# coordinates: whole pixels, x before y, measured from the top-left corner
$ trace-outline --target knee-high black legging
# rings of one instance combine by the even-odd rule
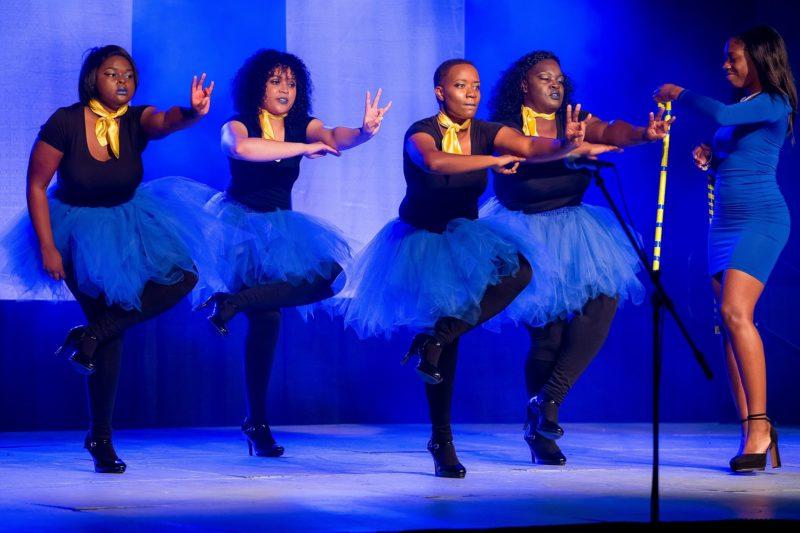
[[[285,282],[247,287],[231,296],[230,301],[245,314],[248,320],[248,327],[245,344],[244,363],[245,398],[248,422],[256,424],[267,424],[267,407],[266,403],[269,381],[281,324],[280,308],[304,305],[325,299],[335,294],[330,286],[343,269],[337,264],[333,266],[331,276],[318,276],[312,280],[295,285]]]
[[[558,320],[539,328],[527,328],[532,342],[525,365],[526,388],[529,397],[542,393],[559,404],[563,402],[571,388],[596,356],[606,339],[618,304],[617,299],[604,295],[600,295],[585,304],[580,314],[573,316],[571,320]]]
[[[437,320],[433,334],[444,346],[438,362],[438,367],[443,379],[442,383],[435,385],[426,385],[426,391],[432,428],[432,441],[440,443],[452,441],[451,416],[452,397],[457,358],[458,339],[466,332],[489,320],[507,307],[528,284],[532,276],[531,265],[519,254],[520,267],[515,275],[503,277],[498,284],[488,287],[480,303],[481,313],[477,323],[471,324],[457,318],[447,317]]]
[[[116,305],[108,306],[102,297],[92,298],[79,290],[74,276],[69,270],[66,284],[78,302],[88,321],[88,329],[99,339],[94,355],[96,371],[87,377],[87,392],[90,421],[90,432],[94,438],[107,438],[111,436],[112,428],[111,424],[121,364],[123,334],[126,329],[156,316],[172,307],[191,292],[198,280],[197,276],[194,272],[184,271],[181,281],[171,285],[164,285],[151,282],[146,283],[141,296],[141,310],[125,310]]]

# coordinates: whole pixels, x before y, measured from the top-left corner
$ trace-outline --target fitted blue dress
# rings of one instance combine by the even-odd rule
[[[728,105],[686,89],[679,97],[680,104],[710,118],[720,126],[715,135],[712,144],[713,154],[711,170],[715,179],[715,206],[709,233],[708,250],[708,272],[712,277],[729,269],[744,271],[765,284],[788,238],[790,229],[790,217],[788,207],[776,181],[776,172],[780,151],[787,135],[788,117],[791,109],[785,96],[762,93],[739,103]]]

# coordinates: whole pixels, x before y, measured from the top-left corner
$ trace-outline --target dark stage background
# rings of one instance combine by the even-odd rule
[[[724,100],[730,92],[721,70],[723,44],[729,35],[758,23],[769,23],[781,31],[789,47],[795,73],[799,73],[800,44],[793,2],[759,1],[660,2],[572,0],[561,2],[451,0],[408,2],[392,7],[352,1],[243,2],[135,1],[111,2],[125,14],[107,34],[90,34],[103,1],[58,6],[69,18],[12,1],[0,7],[3,72],[16,81],[0,86],[0,109],[7,126],[0,132],[2,205],[0,227],[24,204],[24,162],[38,127],[57,106],[72,103],[82,49],[112,41],[131,47],[143,78],[135,102],[166,106],[185,101],[190,76],[205,69],[217,82],[211,115],[199,126],[150,145],[146,154],[147,178],[180,174],[223,188],[227,179],[225,161],[219,149],[219,126],[230,114],[229,81],[245,57],[259,47],[276,47],[300,54],[309,64],[316,87],[316,113],[328,123],[358,124],[363,89],[381,86],[395,105],[378,139],[336,161],[304,161],[294,207],[325,216],[363,243],[395,212],[403,192],[400,156],[402,133],[412,121],[435,112],[430,80],[436,63],[459,54],[475,61],[482,76],[485,104],[501,69],[532,49],[551,49],[561,56],[563,69],[575,81],[577,101],[600,118],[643,122],[653,106],[650,97],[658,83],[674,82]],[[304,324],[294,310],[287,310],[269,396],[272,424],[423,422],[427,417],[422,386],[411,370],[398,364],[411,336],[361,341],[325,315]],[[185,303],[127,334],[115,427],[234,425],[243,417],[241,358],[245,319],[233,320],[231,338],[217,337],[202,316]],[[705,270],[706,221],[705,178],[691,166],[690,149],[713,131],[711,125],[686,114],[676,105],[677,124],[673,130],[663,257],[663,280],[715,372],[715,380],[707,382],[669,318],[664,331],[663,418],[667,421],[735,421],[718,340],[712,333],[711,297]],[[83,320],[75,302],[1,301],[0,316],[0,431],[83,427],[86,418],[82,378],[52,355],[69,328]],[[622,308],[606,345],[562,407],[563,421],[649,421],[651,380],[650,307],[646,304]],[[522,370],[528,340],[523,330],[507,329],[500,334],[479,330],[463,338],[454,413],[456,422],[522,421],[525,401]],[[800,239],[795,222],[792,235],[756,312],[768,359],[770,413],[779,423],[800,423],[795,379],[800,375],[800,323],[794,310],[800,294]],[[625,198],[633,223],[651,249],[661,146],[651,145],[613,156],[621,178],[608,177],[616,198]],[[800,148],[786,144],[778,179],[794,215],[798,216]],[[29,100],[46,101],[33,117],[19,111]],[[585,201],[604,205],[598,190],[592,189]],[[44,34],[52,50],[29,44]],[[33,66],[44,59],[48,73]],[[53,50],[76,49],[60,57]]]

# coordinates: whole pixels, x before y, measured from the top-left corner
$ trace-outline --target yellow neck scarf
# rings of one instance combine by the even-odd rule
[[[96,122],[95,127],[95,134],[99,144],[103,147],[110,146],[112,154],[115,158],[119,158],[120,147],[119,144],[119,127],[115,119],[125,114],[128,109],[128,105],[123,106],[113,113],[108,111],[95,99],[91,99],[88,104],[91,111],[99,117]]]
[[[269,118],[283,120],[288,114],[275,115],[270,113],[265,109],[260,109],[259,116],[259,121],[262,133],[261,138],[267,140],[275,140],[275,135]]]
[[[537,112],[531,108],[523,105],[521,108],[522,116],[522,130],[525,135],[530,136],[538,136],[538,132],[536,119],[539,118],[550,121],[555,120],[555,113],[546,114]]]
[[[446,130],[443,136],[442,147],[442,151],[446,153],[457,154],[463,154],[461,146],[457,136],[458,132],[466,129],[470,126],[471,120],[467,120],[461,125],[454,123],[445,113],[440,111],[437,117],[438,124]]]

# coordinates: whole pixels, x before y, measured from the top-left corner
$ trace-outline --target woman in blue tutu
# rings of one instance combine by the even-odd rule
[[[127,465],[115,453],[111,440],[111,421],[121,361],[123,331],[172,307],[192,290],[197,281],[197,251],[202,250],[201,223],[194,223],[197,203],[186,202],[187,195],[196,198],[204,188],[192,186],[190,180],[164,179],[142,185],[142,153],[150,140],[161,138],[189,126],[208,113],[213,84],[204,88],[205,75],[192,81],[189,108],[173,107],[164,112],[147,105],[130,105],[139,83],[136,67],[129,53],[119,46],[111,45],[90,49],[80,71],[78,103],[57,110],[43,125],[32,150],[28,172],[28,218],[21,219],[3,239],[3,249],[9,257],[8,269],[23,293],[47,286],[56,292],[64,281],[86,316],[89,324],[73,328],[57,353],[65,356],[79,372],[86,374],[91,426],[84,443],[93,458],[96,472],[123,473]],[[46,190],[57,170],[57,186]]]
[[[753,319],[754,310],[771,272],[788,240],[791,225],[789,208],[776,181],[776,171],[781,149],[787,137],[792,135],[797,109],[797,92],[784,39],[770,26],[758,26],[729,39],[726,44],[723,67],[727,80],[742,99],[728,105],[690,90],[671,84],[662,85],[653,96],[660,102],[676,100],[683,109],[711,119],[718,127],[711,146],[700,146],[693,152],[698,167],[710,171],[715,183],[715,200],[708,241],[708,272],[723,323],[723,338],[729,381],[741,425],[740,452],[729,461],[733,472],[748,472],[765,469],[767,452],[771,455],[772,468],[780,466],[777,432],[767,414],[767,385],[764,346]]]
[[[326,128],[321,120],[311,116],[312,85],[307,67],[297,56],[275,50],[260,50],[248,59],[235,76],[233,90],[234,105],[238,113],[222,127],[222,147],[229,159],[231,180],[227,190],[211,199],[205,209],[226,225],[222,235],[209,239],[218,258],[216,283],[201,279],[200,293],[214,292],[201,307],[213,306],[209,320],[221,335],[228,335],[228,322],[238,313],[244,313],[249,322],[244,358],[247,416],[242,426],[251,455],[278,457],[285,450],[274,441],[267,420],[266,395],[280,324],[282,308],[308,305],[333,296],[332,283],[342,270],[341,263],[350,256],[349,246],[337,230],[322,220],[292,210],[291,190],[298,177],[301,157],[315,158],[356,147],[376,135],[392,103],[379,107],[380,89],[373,99],[367,91],[363,122],[360,128]]]
[[[496,196],[481,208],[482,221],[523,248],[532,247],[539,251],[532,258],[535,280],[503,313],[497,320],[525,325],[530,335],[531,345],[525,366],[526,386],[529,399],[525,437],[534,461],[543,464],[564,464],[566,459],[555,442],[564,433],[557,420],[558,409],[572,386],[594,358],[605,340],[619,302],[628,299],[640,304],[645,289],[635,276],[640,267],[637,256],[612,213],[606,208],[582,204],[582,198],[591,181],[590,171],[575,169],[565,160],[538,164],[523,164],[512,179],[500,172],[493,177]],[[520,58],[503,73],[491,101],[492,117],[527,136],[551,139],[562,138],[570,100],[571,85],[562,72],[558,58],[549,51],[534,51]],[[587,114],[584,155],[591,157],[605,150],[592,148],[595,144],[625,147],[663,139],[668,125],[661,111],[656,117],[651,112],[647,126],[637,127],[620,120],[606,122]]]
[[[512,176],[522,160],[550,160],[564,156],[581,143],[584,125],[571,118],[566,125],[566,140],[525,137],[510,127],[474,119],[480,99],[480,79],[474,64],[461,58],[443,62],[434,73],[434,89],[440,111],[437,115],[416,122],[406,131],[403,156],[407,192],[400,207],[400,217],[388,223],[357,257],[346,272],[347,280],[338,305],[346,323],[361,336],[388,335],[404,327],[424,331],[415,336],[406,357],[418,356],[417,373],[425,381],[432,428],[428,449],[433,456],[436,476],[465,477],[466,471],[455,452],[449,419],[459,337],[497,314],[519,294],[531,279],[531,266],[514,243],[478,219],[478,200],[487,184],[487,169]],[[491,155],[497,151],[514,155]]]

